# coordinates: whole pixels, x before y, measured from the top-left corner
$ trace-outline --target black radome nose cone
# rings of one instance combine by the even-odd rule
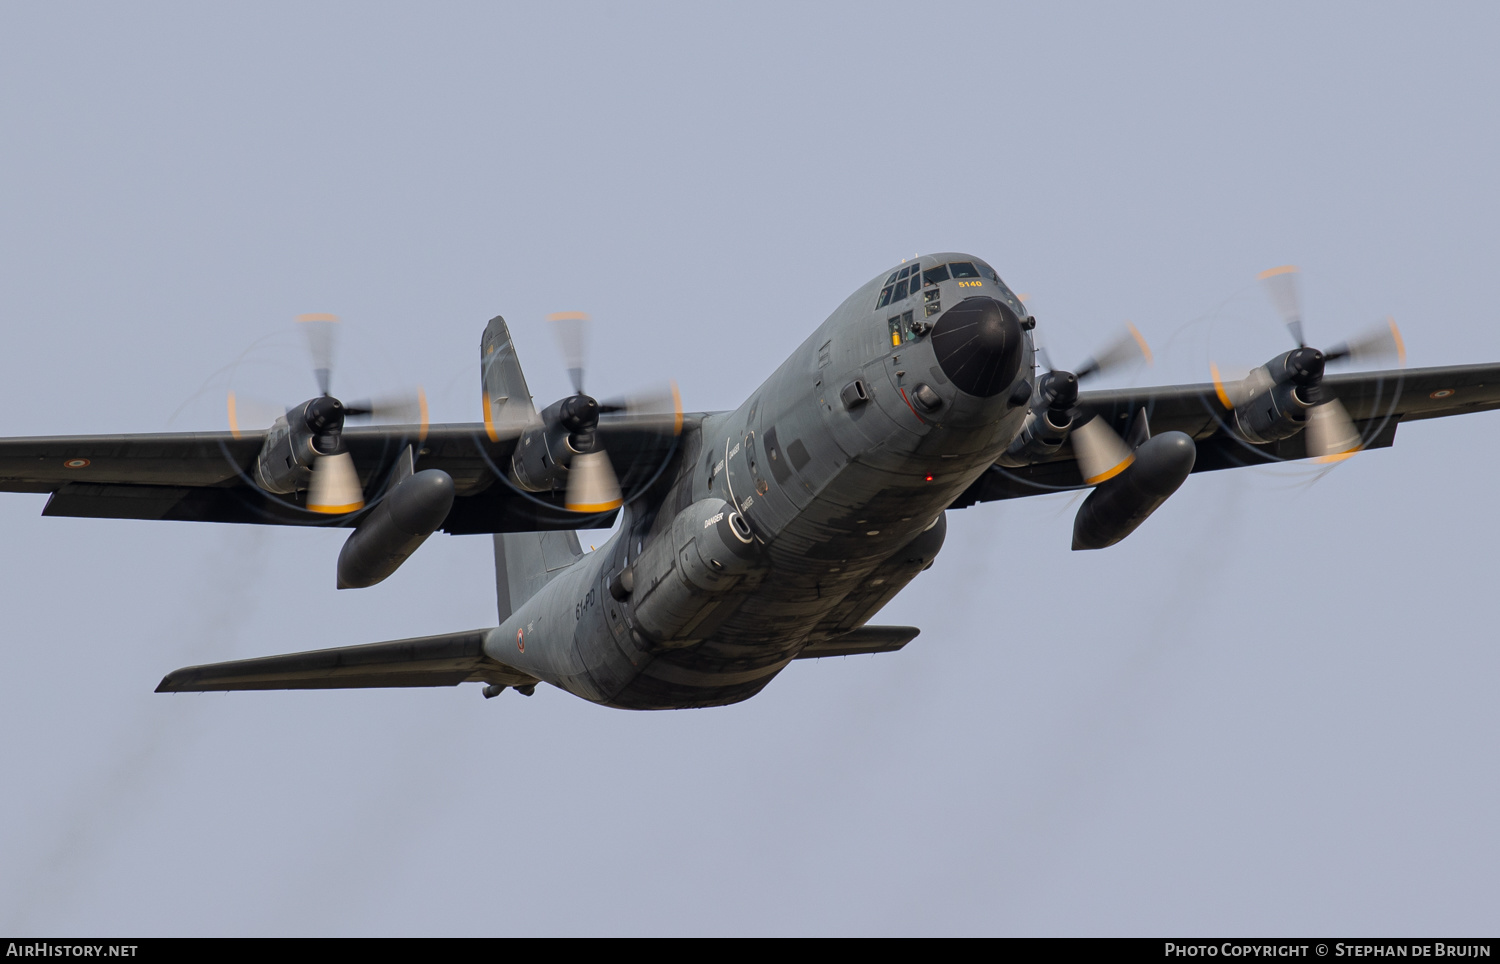
[[[975,297],[964,300],[943,314],[933,329],[931,339],[940,367],[959,390],[978,397],[992,397],[1008,388],[1019,369],[1023,350],[1024,338],[1020,320],[1007,305],[990,297]]]

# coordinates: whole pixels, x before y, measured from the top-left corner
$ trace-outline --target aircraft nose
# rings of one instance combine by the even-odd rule
[[[1020,320],[1009,306],[995,299],[983,296],[966,299],[943,314],[932,330],[931,341],[941,369],[959,390],[978,397],[992,397],[1008,388],[1019,369],[1023,353],[1024,335]]]

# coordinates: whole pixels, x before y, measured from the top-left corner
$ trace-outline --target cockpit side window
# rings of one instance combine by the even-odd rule
[[[922,272],[920,262],[914,262],[893,272],[888,276],[879,296],[876,307],[878,309],[902,300],[920,290]]]

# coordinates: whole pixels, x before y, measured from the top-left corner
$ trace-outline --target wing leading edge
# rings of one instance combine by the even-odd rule
[[[457,686],[464,682],[483,682],[492,685],[522,687],[536,684],[538,680],[491,658],[484,651],[484,643],[492,628],[185,667],[165,675],[155,692],[188,692]],[[919,634],[918,628],[899,626],[865,626],[836,638],[813,644],[801,651],[796,658],[816,658],[897,651]]]
[[[365,513],[332,516],[307,509],[306,494],[276,495],[263,491],[252,481],[263,438],[222,433],[44,437],[0,439],[0,492],[51,494],[42,514],[51,516],[345,527],[358,525]],[[513,427],[504,435],[479,422],[427,426],[352,427],[343,434],[371,510],[407,449],[413,450],[415,470],[440,469],[454,478],[457,499],[442,529],[458,534],[608,527],[615,514],[585,515],[565,510],[563,493],[527,493],[503,479],[520,432]],[[624,490],[649,485],[679,453],[680,435],[663,435],[658,419],[624,417],[601,421],[598,429]],[[683,416],[683,432],[697,428],[702,414]]]
[[[506,686],[520,686],[537,683],[535,679],[486,656],[482,645],[491,630],[484,629],[188,667],[166,674],[155,692],[190,692],[252,690],[320,689],[453,686],[468,680]]]
[[[1500,409],[1500,363],[1328,375],[1322,382],[1325,393],[1341,401],[1360,432],[1364,449],[1390,447],[1399,423]],[[1211,383],[1154,388],[1132,388],[1080,393],[1078,405],[1084,421],[1096,415],[1108,421],[1123,437],[1143,411],[1153,434],[1178,430],[1194,438],[1198,451],[1193,473],[1307,458],[1305,433],[1265,445],[1250,444],[1229,431],[1234,418]],[[952,504],[955,509],[979,502],[1039,495],[1083,487],[1084,481],[1070,443],[1063,446],[1054,458],[1020,468],[992,467]]]

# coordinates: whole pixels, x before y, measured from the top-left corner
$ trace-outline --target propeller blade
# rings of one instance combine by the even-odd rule
[[[595,513],[610,511],[620,506],[623,501],[620,487],[611,463],[604,451],[595,451],[574,455],[569,469],[565,505],[568,510],[576,512]]]
[[[566,365],[575,394],[582,394],[587,335],[586,329],[590,319],[585,312],[561,312],[548,315],[547,320],[551,326]]]
[[[430,422],[428,403],[424,390],[419,386],[414,393],[404,393],[353,402],[345,406],[345,415],[352,418],[369,419],[400,425],[418,425],[418,440],[425,440]]]
[[[1086,423],[1072,430],[1070,437],[1085,482],[1090,485],[1097,485],[1121,473],[1134,462],[1134,454],[1108,424],[1096,415]]]
[[[406,423],[416,423],[423,420],[427,405],[425,393],[419,386],[415,392],[406,392],[353,401],[344,404],[346,416]]]
[[[1221,404],[1228,409],[1233,409],[1274,385],[1274,380],[1266,368],[1262,366],[1246,372],[1242,369],[1221,371],[1217,364],[1210,362],[1210,371],[1216,394]]]
[[[307,506],[311,511],[328,514],[345,514],[362,508],[364,504],[362,488],[351,456],[347,451],[317,458],[313,464]]]
[[[1296,266],[1288,265],[1263,271],[1258,277],[1263,284],[1269,298],[1287,326],[1299,348],[1307,346],[1303,332],[1300,293],[1300,270]]]
[[[1305,430],[1307,455],[1319,462],[1330,463],[1341,461],[1355,454],[1362,447],[1362,439],[1342,403],[1335,399],[1308,409],[1308,424]]]
[[[1394,358],[1400,367],[1404,367],[1406,362],[1404,340],[1393,318],[1387,318],[1385,322],[1346,342],[1335,346],[1324,354],[1327,362],[1346,360],[1356,363]]]
[[[261,434],[285,414],[285,408],[263,400],[242,395],[230,391],[227,396],[227,414],[229,428],[233,437],[237,439],[252,435]]]
[[[600,414],[623,414],[636,419],[654,419],[659,417],[664,426],[670,427],[673,434],[680,434],[683,420],[683,411],[680,392],[675,381],[670,380],[667,384],[599,402]]]
[[[1080,379],[1090,375],[1101,374],[1110,370],[1143,360],[1149,365],[1153,363],[1153,355],[1143,335],[1133,324],[1127,321],[1125,325],[1126,330],[1122,332],[1102,350],[1088,360],[1076,373]]]
[[[321,313],[299,315],[297,320],[307,340],[319,391],[323,395],[330,395],[332,363],[339,322],[337,315]]]

